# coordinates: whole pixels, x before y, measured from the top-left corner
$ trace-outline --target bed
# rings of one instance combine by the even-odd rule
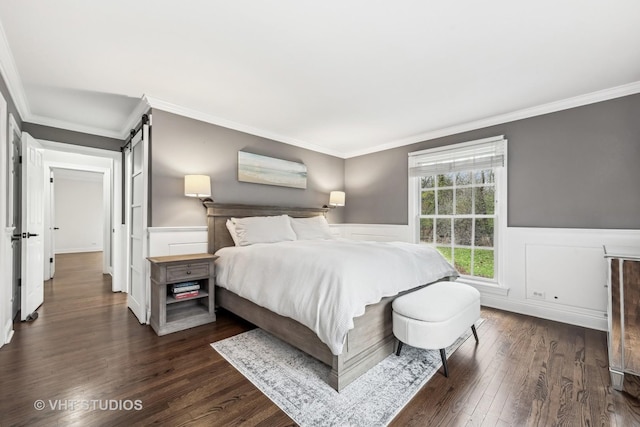
[[[270,310],[230,290],[216,285],[216,302],[218,306],[227,310],[250,322],[330,366],[329,385],[339,391],[393,352],[394,342],[391,319],[391,302],[398,296],[416,289],[412,288],[392,296],[384,297],[378,302],[367,305],[363,314],[354,318],[341,346],[336,350],[336,346],[320,338],[318,332],[298,321]],[[258,216],[267,216],[288,215],[294,218],[309,218],[324,214],[329,210],[325,208],[292,208],[288,207],[226,204],[206,202],[208,231],[208,252],[215,253],[221,249],[236,246],[227,227],[227,220],[231,218],[242,218]],[[439,280],[455,278],[456,274],[454,269],[450,274],[438,279]],[[422,284],[416,287],[426,286]]]

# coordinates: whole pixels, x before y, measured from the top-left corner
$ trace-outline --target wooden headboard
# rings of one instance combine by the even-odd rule
[[[292,217],[303,218],[323,215],[330,209],[326,208],[307,208],[272,206],[251,205],[237,204],[226,204],[211,202],[204,202],[207,209],[208,242],[208,252],[212,254],[221,248],[235,245],[226,227],[226,220],[232,217],[240,218],[240,217],[263,216],[288,215]]]

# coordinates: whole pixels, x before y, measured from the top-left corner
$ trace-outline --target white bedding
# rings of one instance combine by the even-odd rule
[[[221,257],[216,260],[216,284],[278,314],[292,318],[312,329],[336,356],[341,353],[346,334],[354,327],[353,319],[365,313],[365,305],[377,303],[385,297],[450,276],[458,277],[458,273],[434,248],[424,245],[397,242],[389,243],[338,239],[334,240],[305,240],[258,244],[241,247],[231,247],[220,249],[215,253]]]

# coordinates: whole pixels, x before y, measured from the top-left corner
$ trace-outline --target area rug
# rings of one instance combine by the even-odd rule
[[[210,344],[217,351],[298,424],[303,427],[312,426],[386,426],[441,367],[441,358],[438,350],[424,350],[404,345],[400,357],[392,354],[338,393],[328,385],[329,367],[260,329],[256,329]],[[471,335],[470,330],[447,349],[448,357]],[[482,323],[482,318],[476,325]]]

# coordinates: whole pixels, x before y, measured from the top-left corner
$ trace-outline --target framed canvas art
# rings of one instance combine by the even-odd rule
[[[307,173],[307,169],[304,164],[240,151],[239,151],[238,154],[238,181],[245,182],[296,188],[306,189]]]

